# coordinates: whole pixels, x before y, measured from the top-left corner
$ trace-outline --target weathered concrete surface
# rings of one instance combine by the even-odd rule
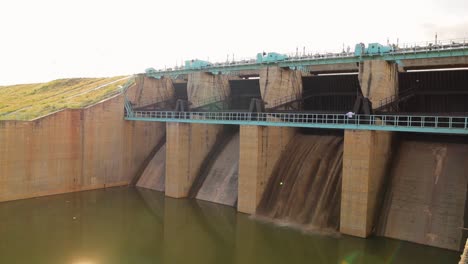
[[[254,214],[262,196],[269,178],[272,174],[273,169],[281,154],[285,150],[286,146],[294,136],[296,132],[295,128],[277,127],[247,126],[240,126],[240,147],[238,199],[238,211],[243,213]]]
[[[468,67],[468,56],[462,57],[456,57],[434,58],[423,59],[405,60],[401,61],[402,65],[405,70],[418,69],[450,68],[461,67]]]
[[[199,124],[179,123],[166,123],[167,136],[166,147],[166,176],[165,187],[166,195],[170,197],[177,198],[187,197],[190,188],[199,171],[203,161],[210,151],[220,135],[222,134],[223,129],[222,125]]]
[[[375,214],[378,206],[379,196],[382,196],[382,186],[388,166],[388,162],[391,156],[392,132],[374,131],[358,131],[346,130],[344,141],[343,168],[342,185],[340,227],[340,232],[346,234],[365,238],[371,234],[374,223]]]
[[[141,176],[136,185],[138,187],[150,189],[163,192],[165,191],[165,177],[166,145],[164,144],[156,153],[148,165],[143,172]]]
[[[372,103],[373,108],[376,108],[380,106],[380,101],[384,99],[397,94],[398,92],[398,68],[397,64],[378,60],[380,61],[366,61],[361,63],[360,67],[359,76],[359,80],[363,96],[368,98]]]
[[[236,133],[227,143],[217,157],[213,157],[214,159],[213,163],[209,169],[201,187],[198,192],[196,198],[198,199],[231,206],[234,206],[238,197],[238,178],[239,156],[239,133]]]
[[[303,89],[302,84],[302,72],[287,69],[283,69],[279,67],[274,66],[272,67],[265,67],[260,70],[260,88],[262,99],[265,101],[267,109],[273,107],[279,104],[279,100],[283,100],[287,98],[301,98]]]
[[[389,185],[387,189],[384,205],[380,214],[380,219],[377,234],[383,236],[454,250],[462,250],[464,242],[462,236],[464,224],[464,218],[468,179],[468,145],[462,144],[445,143],[409,140],[403,140],[400,144],[393,163]]]
[[[138,75],[133,86],[128,89],[127,93],[127,97],[134,106],[135,107],[141,107],[149,105],[174,98],[175,91],[172,79],[164,77],[165,78],[158,79],[146,77],[145,75]]]
[[[193,108],[201,106],[209,103],[226,99],[230,96],[230,90],[229,81],[230,77],[225,75],[214,75],[209,73],[201,72],[197,72],[189,74],[187,88],[188,100],[192,103],[190,107]]]
[[[0,201],[4,201],[113,186],[124,185],[128,184],[139,169],[142,162],[157,143],[164,135],[164,124],[158,123],[150,123],[123,121],[123,97],[119,95],[84,109],[70,110],[65,110],[31,121],[0,121]]]

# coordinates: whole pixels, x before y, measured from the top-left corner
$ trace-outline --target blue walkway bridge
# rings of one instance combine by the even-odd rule
[[[269,113],[229,112],[187,112],[165,111],[126,111],[125,120],[142,121],[211,124],[238,125],[274,126],[287,127],[312,128],[331,129],[358,130],[394,131],[401,132],[413,132],[451,134],[468,134],[468,116],[414,116],[392,115],[354,115],[351,119],[344,114],[324,114],[302,113]]]

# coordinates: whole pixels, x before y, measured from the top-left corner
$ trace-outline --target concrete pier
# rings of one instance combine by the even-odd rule
[[[365,238],[371,234],[374,224],[374,218],[381,194],[383,181],[386,174],[389,159],[391,155],[392,133],[381,131],[345,131],[344,144],[341,209],[340,232],[346,234]]]
[[[287,98],[301,98],[303,89],[302,86],[302,75],[300,71],[296,71],[282,68],[278,67],[267,67],[260,70],[260,89],[262,98],[265,103],[267,108],[273,107],[277,104],[279,100]]]
[[[165,191],[167,196],[175,198],[187,197],[190,188],[201,167],[204,160],[215,144],[219,136],[221,136],[223,131],[223,126],[219,125],[196,124],[178,123],[166,123],[167,133],[166,140],[166,170]]]
[[[397,64],[384,61],[366,61],[360,64],[359,79],[363,96],[368,98],[372,103],[373,108],[379,107],[380,101],[384,99],[398,94],[398,68]]]
[[[230,96],[229,76],[223,75],[214,75],[210,73],[200,72],[189,74],[188,79],[187,90],[188,96],[188,100],[192,103],[190,107],[195,108],[201,106],[214,100],[217,101],[225,99]]]
[[[271,175],[275,165],[279,158],[282,152],[293,137],[296,132],[295,128],[275,127],[247,126],[241,126],[240,131],[240,149],[238,199],[238,211],[243,213],[254,214],[259,203],[268,180]]]
[[[143,75],[137,76],[135,84],[130,88],[128,90],[126,96],[135,107],[142,107],[150,105],[159,102],[172,99],[174,98],[175,90],[173,85],[174,81],[170,78],[166,78],[156,79],[147,77]]]
[[[392,147],[393,133],[381,131],[358,131],[346,130],[344,141],[343,168],[341,212],[340,231],[345,234],[361,237],[369,237],[375,224],[375,213],[380,201],[382,186],[390,160]],[[361,86],[362,94],[372,102],[373,108],[379,107],[381,100],[398,94],[398,68],[396,64],[383,61],[365,61],[360,66],[359,79]]]

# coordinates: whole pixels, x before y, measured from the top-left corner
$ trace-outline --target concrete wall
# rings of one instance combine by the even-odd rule
[[[224,99],[229,97],[230,95],[229,76],[223,75],[214,75],[209,73],[201,72],[198,72],[189,74],[187,87],[188,99],[192,104],[191,106],[192,108],[201,106],[214,100],[219,102],[219,99]]]
[[[245,126],[240,126],[240,152],[238,188],[238,211],[243,213],[254,214],[262,196],[268,180],[271,175],[275,165],[286,146],[294,136],[297,130],[293,128],[279,127]]]
[[[166,170],[165,191],[167,196],[175,198],[187,197],[190,188],[199,171],[204,160],[211,150],[216,142],[218,137],[222,135],[223,129],[223,125],[196,124],[181,123],[166,123],[167,132],[166,145]]]
[[[376,108],[380,106],[380,101],[391,96],[398,94],[398,66],[394,63],[378,60],[380,61],[366,61],[361,63],[360,67],[359,76],[359,80],[364,97],[368,97],[372,104],[373,108]]]
[[[132,87],[128,89],[127,94],[127,98],[133,103],[135,107],[141,107],[149,105],[174,98],[175,90],[173,84],[173,80],[169,78],[165,78],[158,79],[146,77],[145,75],[139,75],[136,79],[135,83]]]
[[[164,124],[123,121],[123,97],[119,95],[85,109],[65,110],[31,121],[0,121],[0,201],[4,201],[62,193],[128,184],[140,168],[142,162],[164,135]]]
[[[468,145],[461,143],[446,143],[442,141],[434,142],[437,137],[433,136],[430,141],[405,139],[401,141],[393,163],[389,182],[384,203],[381,211],[377,234],[382,236],[454,250],[462,250],[466,237],[464,237],[462,227],[466,227],[465,222],[468,175]]]
[[[278,100],[288,98],[300,98],[302,95],[302,83],[301,72],[287,69],[283,69],[279,67],[274,66],[272,67],[265,67],[260,70],[260,89],[262,98],[265,102],[267,108],[271,108],[278,104]]]
[[[391,156],[392,132],[374,131],[358,131],[346,130],[344,141],[343,168],[340,226],[340,232],[346,234],[361,237],[366,237],[370,235],[374,224],[374,220],[379,201],[379,197],[382,197],[382,184],[384,180]]]

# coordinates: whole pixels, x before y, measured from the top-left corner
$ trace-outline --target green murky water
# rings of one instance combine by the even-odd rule
[[[163,194],[149,190],[128,188],[114,188],[110,189],[76,193],[10,202],[0,203],[0,263],[31,264],[37,263],[84,264],[125,263],[137,264],[150,263],[187,263],[191,264],[228,263],[288,264],[299,263],[368,263],[372,264],[385,263],[457,263],[460,253],[400,241],[381,238],[362,239],[345,236],[336,238],[302,234],[298,231],[279,227],[249,219],[247,215],[237,213],[233,208],[195,200],[165,198]]]

